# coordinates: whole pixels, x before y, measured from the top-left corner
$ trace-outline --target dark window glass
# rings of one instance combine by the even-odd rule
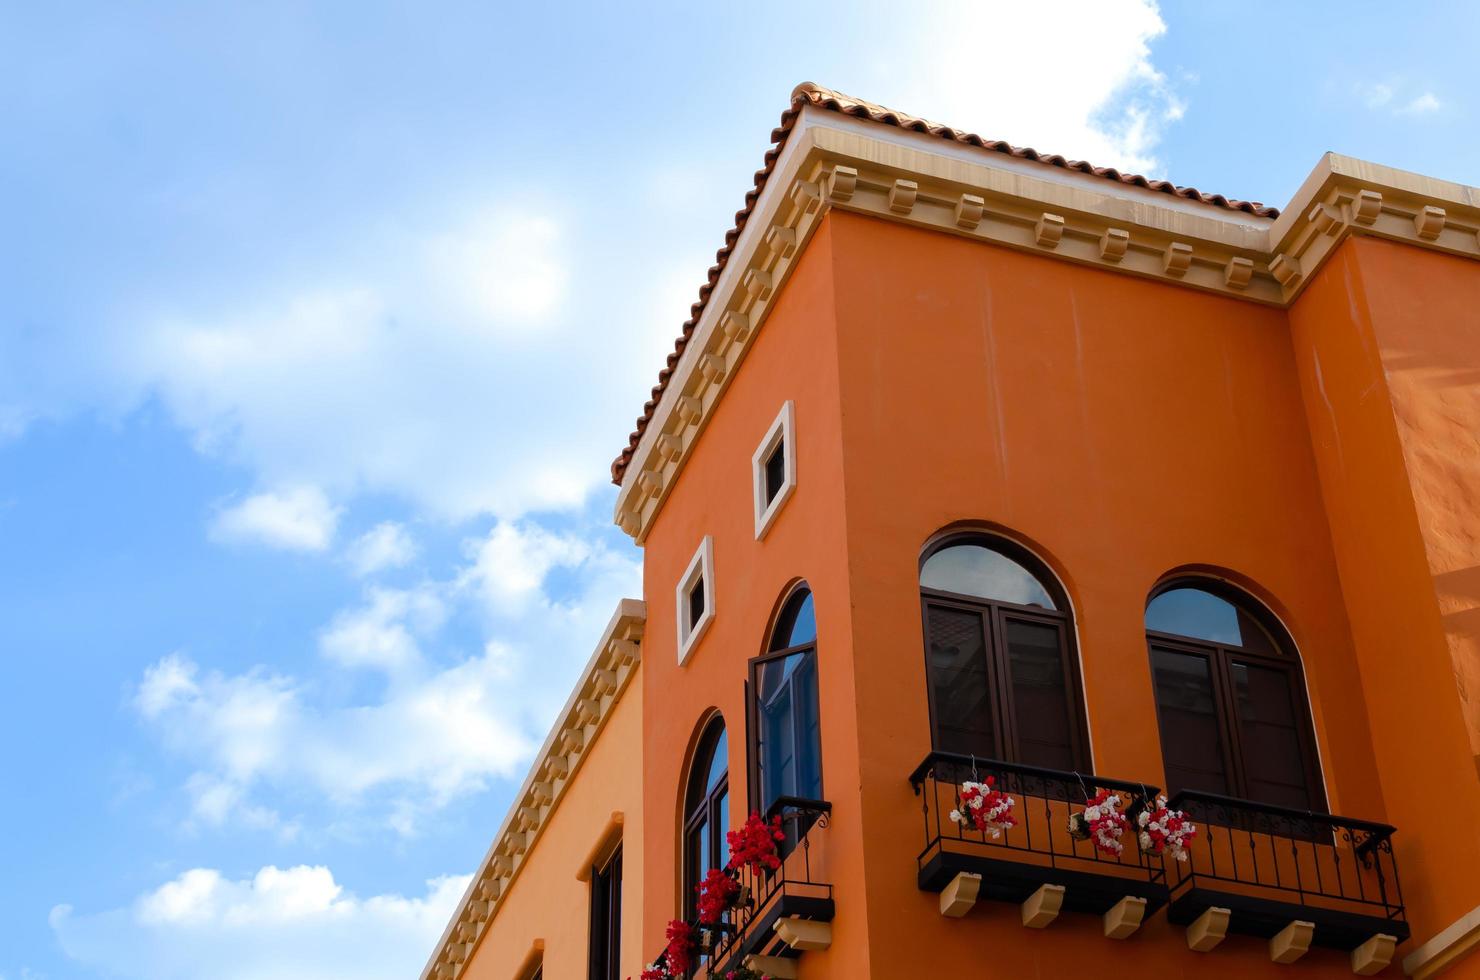
[[[935,553],[925,562],[921,572],[921,586],[928,589],[1027,606],[1055,609],[1056,605],[1040,581],[1017,561],[1000,552],[979,544],[961,544],[945,548]]]
[[[1295,709],[1291,698],[1292,688],[1291,679],[1285,670],[1234,661],[1230,666],[1236,698],[1240,740],[1248,792],[1252,798],[1298,809],[1310,809],[1310,796],[1306,783],[1301,742]]]
[[[728,806],[727,741],[723,719],[715,718],[702,735],[690,771],[685,795],[684,840],[684,902],[689,918],[696,914],[697,886],[710,868],[721,867],[728,860],[726,833],[729,827]]]
[[[1075,764],[1074,742],[1075,724],[1070,711],[1071,702],[1060,627],[1056,625],[1004,618],[1004,623],[1018,750],[1018,761],[1027,764],[1059,769],[1073,769]]]
[[[1071,618],[1056,582],[1029,569],[1036,561],[1025,550],[1005,542],[975,539],[946,546],[928,557],[921,571],[928,679],[934,746],[937,750],[1063,770],[1088,769],[1088,752]]]
[[[768,504],[780,493],[785,482],[786,472],[785,441],[781,439],[766,459],[765,466],[766,500]]]
[[[935,747],[942,751],[977,755],[987,759],[996,757],[994,717],[983,621],[981,613],[932,604],[927,606],[928,626],[928,672],[934,716]]]
[[[1303,678],[1293,647],[1272,618],[1225,586],[1182,585],[1158,594],[1148,605],[1146,616],[1166,774],[1170,789],[1197,789],[1305,810],[1323,810],[1325,806]]]
[[[1227,795],[1229,790],[1210,662],[1205,656],[1152,646],[1153,671],[1167,778],[1171,786]]]
[[[689,626],[691,630],[702,617],[706,607],[705,582],[701,575],[695,581],[688,595],[689,613]]]
[[[752,662],[754,757],[757,770],[757,807],[764,812],[782,795],[814,800],[822,798],[822,785],[817,652],[817,632],[813,596],[804,587],[792,595],[777,618],[766,654]]]
[[[620,957],[622,854],[620,846],[604,866],[592,868],[591,885],[591,910],[588,977],[592,980],[619,980]]]

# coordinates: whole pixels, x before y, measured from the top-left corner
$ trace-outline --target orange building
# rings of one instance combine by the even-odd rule
[[[629,445],[613,465],[619,525],[645,548],[644,597],[619,607],[424,973],[435,980],[633,979],[664,954],[672,921],[697,975],[816,978],[1381,975],[1480,977],[1480,768],[1480,190],[1327,154],[1283,212],[1007,146],[806,85],[800,86]],[[753,812],[780,818],[779,828],[731,841]]]

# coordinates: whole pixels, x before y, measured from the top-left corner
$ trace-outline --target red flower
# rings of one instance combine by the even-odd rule
[[[785,841],[785,834],[781,828],[781,818],[778,814],[768,824],[758,812],[753,812],[739,830],[727,832],[727,839],[731,853],[728,866],[731,871],[747,866],[753,874],[759,875],[763,868],[771,870],[779,869],[782,863],[777,854],[776,842]]]
[[[669,974],[676,976],[681,976],[687,973],[693,963],[693,953],[697,945],[697,937],[695,927],[681,920],[670,920],[666,932],[668,943],[662,960]]]
[[[732,907],[740,890],[740,886],[733,872],[717,869],[710,869],[705,878],[696,888],[698,894],[697,903],[698,921],[704,925],[714,925],[718,923],[726,910]]]

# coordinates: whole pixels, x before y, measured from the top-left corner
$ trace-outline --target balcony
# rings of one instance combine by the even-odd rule
[[[1122,938],[1131,935],[1145,918],[1167,903],[1169,897],[1161,859],[1142,854],[1128,831],[1121,855],[1109,854],[1069,833],[1069,820],[1098,789],[1115,791],[1127,800],[1124,812],[1133,820],[1145,800],[1157,793],[1156,787],[1114,779],[936,752],[928,756],[909,778],[922,803],[925,845],[918,858],[918,882],[920,889],[940,894],[942,915],[964,916],[980,898],[1019,904],[1025,926],[1043,927],[1061,911],[1092,913],[1103,917],[1107,937]],[[979,782],[993,776],[996,788],[1016,798],[1015,825],[994,838],[984,831],[967,830],[950,819],[949,813],[960,806],[960,785],[966,781]]]
[[[1409,936],[1392,844],[1393,826],[1348,818],[1293,810],[1200,792],[1183,791],[1170,800],[1170,807],[1184,810],[1201,828],[1186,862],[1167,861],[1171,893],[1168,921],[1189,927],[1188,942],[1195,948],[1213,948],[1227,931],[1269,938],[1271,957],[1278,962],[1293,962],[1312,945],[1352,951],[1353,969],[1362,974],[1377,972],[1391,959],[1393,948]]]
[[[739,872],[743,901],[728,913],[713,942],[708,962],[710,975],[722,977],[729,971],[749,963],[753,968],[776,978],[796,977],[795,959],[807,951],[829,947],[834,907],[831,884],[819,880],[822,867],[813,847],[830,823],[831,803],[781,796],[765,814],[767,821],[779,814],[788,842],[781,844],[782,865],[778,870],[756,874],[742,867]]]

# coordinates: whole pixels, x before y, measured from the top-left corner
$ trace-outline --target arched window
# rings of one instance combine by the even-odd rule
[[[723,719],[717,715],[709,723],[702,734],[690,768],[684,806],[684,880],[685,910],[691,922],[696,914],[697,886],[711,868],[723,867],[728,860],[728,793],[727,738]]]
[[[790,594],[775,622],[765,653],[751,662],[752,728],[755,738],[753,757],[756,768],[756,807],[765,813],[779,797],[788,796],[814,800],[822,798],[821,750],[818,704],[817,633],[813,595],[804,584]]]
[[[1305,810],[1324,811],[1325,805],[1301,664],[1292,641],[1272,614],[1243,594],[1222,583],[1182,579],[1159,588],[1147,605],[1145,620],[1155,687],[1164,764],[1169,788],[1198,790]]]
[[[1088,770],[1090,760],[1071,613],[1065,592],[1054,577],[1029,551],[1011,542],[982,534],[950,538],[925,554],[920,575],[933,745],[936,750],[1065,770]]]

